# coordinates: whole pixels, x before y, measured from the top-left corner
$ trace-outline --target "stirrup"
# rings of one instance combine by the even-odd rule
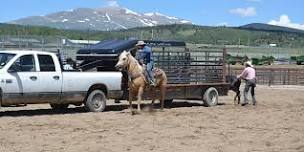
[[[149,83],[150,86],[154,86],[155,87],[156,86],[155,82],[151,81]]]

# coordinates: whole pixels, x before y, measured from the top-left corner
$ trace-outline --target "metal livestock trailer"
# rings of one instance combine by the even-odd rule
[[[205,106],[214,106],[218,104],[218,96],[228,95],[229,84],[225,82],[226,70],[226,53],[225,49],[221,50],[189,50],[184,42],[170,41],[145,41],[148,45],[152,47],[153,51],[155,67],[163,69],[166,73],[168,78],[168,82],[166,94],[166,104],[171,103],[175,99],[191,99],[204,101]],[[124,49],[134,53],[134,44],[136,44],[137,40],[107,40],[91,47],[91,48],[82,49],[77,54],[77,59],[83,61],[83,67],[93,67],[99,70],[105,71],[106,70],[115,71],[114,65],[118,60],[119,55]],[[127,74],[124,74],[122,86],[124,92],[120,100],[128,99],[128,81]],[[145,99],[149,99],[150,95],[146,93],[144,94]]]
[[[228,95],[229,85],[225,80],[226,74],[226,50],[192,50],[185,48],[184,50],[180,50],[168,49],[163,48],[159,50],[154,49],[154,54],[155,66],[163,69],[166,73],[168,78],[168,82],[166,96],[166,104],[171,103],[175,99],[181,99],[202,100],[206,106],[214,106],[218,104],[218,96]]]

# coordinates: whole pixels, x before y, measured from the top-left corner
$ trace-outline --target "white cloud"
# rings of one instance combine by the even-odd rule
[[[247,8],[238,8],[229,10],[230,13],[236,15],[238,15],[242,17],[249,17],[254,16],[258,13],[256,13],[256,9],[253,7],[249,7]]]
[[[299,30],[304,30],[304,24],[297,23],[293,23],[289,18],[288,15],[287,15],[284,14],[280,16],[279,20],[272,20],[267,23],[271,25],[282,26],[292,28],[301,29]]]
[[[118,1],[112,0],[108,0],[107,3],[108,6],[115,7],[119,7]]]

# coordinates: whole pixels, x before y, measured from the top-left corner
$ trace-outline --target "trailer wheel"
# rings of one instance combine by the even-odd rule
[[[92,90],[94,91],[90,92],[85,102],[85,107],[86,111],[93,112],[100,112],[104,111],[104,110],[106,106],[106,100],[107,100],[105,95],[103,91],[99,90]]]
[[[208,88],[205,92],[203,96],[203,99],[205,106],[209,107],[214,106],[216,106],[218,103],[218,92],[216,88],[212,87],[211,87],[209,88]]]

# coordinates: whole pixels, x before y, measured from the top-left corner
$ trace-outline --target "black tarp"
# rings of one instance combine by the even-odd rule
[[[91,47],[81,49],[76,53],[78,54],[116,54],[120,53],[125,50],[128,50],[134,47],[137,42],[137,40],[106,40],[104,41],[103,41],[94,45],[89,46]]]
[[[89,46],[91,47],[81,49],[76,53],[78,54],[119,54],[125,50],[133,49],[138,40],[106,40],[99,43],[97,44]],[[184,47],[186,46],[185,42],[175,41],[158,41],[146,40],[147,45],[148,45],[152,47]]]
[[[86,70],[97,67],[99,71],[100,70],[107,70],[113,71],[114,69],[115,71],[114,66],[117,61],[119,54],[125,50],[129,51],[135,48],[135,46],[138,41],[139,40],[106,40],[94,45],[89,46],[91,47],[81,49],[77,52],[76,56],[76,60],[80,60],[83,61],[81,65],[80,66],[81,69]],[[146,40],[147,45],[151,46],[152,47],[184,47],[186,46],[185,42],[175,41],[158,41]]]

